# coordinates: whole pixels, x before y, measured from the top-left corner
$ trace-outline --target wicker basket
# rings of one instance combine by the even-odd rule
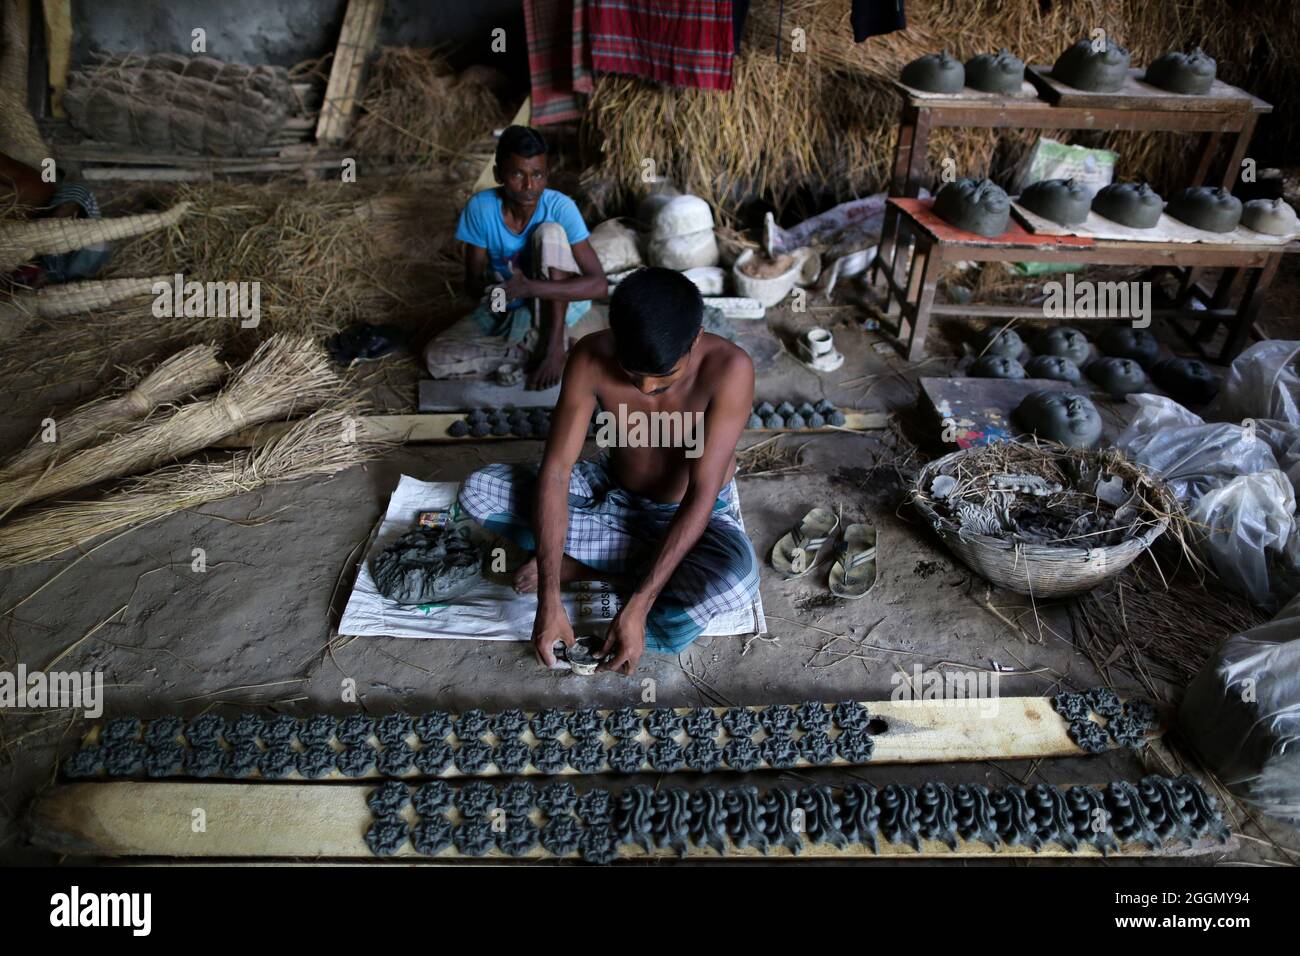
[[[996,585],[1037,598],[1058,598],[1084,593],[1127,567],[1165,531],[1169,522],[1163,515],[1177,512],[1176,500],[1161,481],[1115,452],[1070,452],[1097,459],[1110,472],[1141,484],[1148,494],[1160,501],[1161,516],[1152,511],[1153,520],[1141,533],[1114,545],[1098,547],[1036,545],[962,530],[953,520],[936,512],[929,490],[935,476],[949,472],[960,461],[984,451],[984,445],[955,452],[930,462],[920,470],[912,491],[912,501],[946,545],[966,565]],[[1045,451],[1047,446],[1010,443]]]

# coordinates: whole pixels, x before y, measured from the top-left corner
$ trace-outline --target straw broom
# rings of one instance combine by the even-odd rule
[[[16,337],[34,319],[56,318],[110,308],[124,301],[152,294],[156,282],[170,282],[170,277],[146,277],[82,281],[47,287],[33,293],[17,294],[7,299],[0,297],[0,342],[6,342]]]
[[[370,459],[383,446],[346,440],[355,408],[320,410],[251,452],[240,452],[220,461],[174,465],[143,475],[103,499],[71,502],[42,508],[0,527],[0,570],[45,560],[72,548],[81,549],[98,537],[189,508],[277,483],[333,474]]]
[[[131,423],[146,417],[158,407],[205,391],[217,385],[225,375],[226,367],[217,357],[217,346],[208,344],[190,347],[168,358],[128,391],[115,397],[100,399],[75,410],[56,423],[56,440],[48,442],[40,441],[39,436],[0,467],[0,484],[11,481],[22,475],[43,471],[53,460],[96,442],[104,435],[123,431]]]
[[[20,506],[103,481],[143,471],[188,456],[248,426],[290,417],[301,411],[313,409],[340,395],[343,386],[323,349],[309,338],[279,335],[266,340],[215,398],[183,405],[169,417],[159,422],[140,424],[109,442],[79,451],[65,461],[52,463],[44,472],[0,483],[0,517]]]

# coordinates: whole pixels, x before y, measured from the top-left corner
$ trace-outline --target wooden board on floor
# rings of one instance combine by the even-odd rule
[[[447,433],[451,425],[464,417],[463,413],[361,416],[358,420],[357,440],[405,443],[433,442],[462,443],[521,440],[512,436],[452,437]],[[886,413],[845,412],[846,426],[817,429],[747,429],[746,434],[775,434],[785,432],[814,435],[878,429],[885,427],[890,416]],[[239,432],[213,444],[218,448],[245,448],[259,444],[286,431],[293,423],[280,422],[258,426]]]
[[[1051,67],[1031,64],[1025,74],[1039,89],[1045,100],[1062,107],[1125,109],[1139,109],[1157,111],[1200,112],[1246,111],[1271,112],[1272,106],[1245,91],[1216,79],[1207,94],[1199,95],[1173,93],[1143,82],[1146,68],[1132,68],[1123,86],[1114,92],[1097,92],[1077,89],[1051,77]]]
[[[376,860],[364,839],[373,817],[365,801],[371,786],[338,784],[249,784],[138,782],[72,784],[56,786],[36,799],[28,820],[31,839],[38,846],[70,856],[140,856],[170,858],[308,858]],[[1055,842],[1036,852],[1029,848],[1005,846],[995,851],[984,843],[962,841],[955,850],[935,841],[923,841],[921,850],[882,841],[876,853],[857,843],[841,850],[824,844],[805,845],[798,858],[894,859],[971,857],[1018,858],[1055,857],[1098,858],[1101,853],[1088,845],[1072,853]],[[1204,841],[1189,847],[1178,845],[1152,850],[1137,844],[1125,844],[1110,856],[1193,856],[1229,850],[1235,844]],[[648,853],[639,847],[624,845],[620,854],[625,860],[678,858],[677,852],[665,847]],[[460,858],[455,846],[448,847],[435,857],[423,858],[406,842],[394,857],[403,860]],[[755,849],[731,847],[725,859],[763,858]],[[685,856],[690,859],[719,859],[715,851],[691,846]],[[792,859],[791,850],[777,846],[766,857]],[[523,859],[555,859],[536,846]],[[480,859],[511,859],[495,848]],[[195,827],[201,813],[202,829]]]
[[[344,142],[350,129],[352,115],[359,97],[366,62],[377,41],[379,23],[384,7],[384,0],[349,0],[344,18],[316,128],[317,143],[336,145]]]
[[[543,391],[527,391],[522,385],[504,386],[485,379],[450,379],[446,380],[424,379],[419,382],[417,406],[420,413],[449,413],[476,407],[502,407],[509,405],[526,409],[537,407],[553,408],[561,391],[559,385]]]
[[[1027,395],[1040,390],[1089,392],[1087,386],[1073,386],[1065,382],[1043,379],[1008,380],[1004,379],[949,377],[923,377],[920,381],[922,398],[936,422],[952,419],[956,433],[952,441],[945,440],[945,444],[963,448],[1009,439],[1020,433],[1011,422],[1011,413]]]

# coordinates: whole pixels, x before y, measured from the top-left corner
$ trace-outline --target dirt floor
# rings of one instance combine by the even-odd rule
[[[1100,684],[1100,674],[1074,644],[1065,609],[993,589],[953,559],[906,506],[887,433],[783,438],[785,447],[804,445],[798,472],[739,481],[746,524],[761,558],[809,505],[821,501],[843,509],[844,521],[867,517],[880,528],[881,579],[862,602],[839,602],[825,588],[825,571],[787,582],[765,566],[761,590],[770,632],[761,638],[708,638],[676,657],[647,655],[634,679],[605,675],[586,678],[540,669],[527,643],[337,637],[333,630],[356,568],[347,560],[375,525],[400,475],[455,481],[489,460],[534,460],[539,443],[407,447],[329,480],[279,486],[166,518],[112,541],[70,566],[66,557],[0,575],[0,668],[40,668],[60,654],[59,668],[105,671],[108,715],[193,715],[212,709],[230,715],[248,707],[301,714],[354,712],[341,698],[344,680],[354,680],[365,712],[564,705],[639,706],[649,677],[660,705],[733,704],[888,698],[911,668],[999,669],[1001,695],[1043,695]],[[785,308],[770,311],[768,325],[781,337],[813,323],[829,326],[847,358],[843,369],[823,379],[782,353],[760,374],[759,397],[775,401],[829,398],[844,407],[903,411],[915,401],[914,370],[860,325],[861,310],[841,306],[795,315]],[[0,715],[0,859],[19,862],[48,862],[51,857],[24,844],[20,818],[33,795],[56,779],[55,760],[72,749],[84,725],[69,713],[10,714]],[[1178,757],[1163,749],[1141,758],[1128,752],[1050,761],[870,767],[846,775],[875,782],[1097,783],[1154,772],[1177,772]],[[1273,864],[1295,860],[1300,835],[1271,823],[1266,832],[1233,809],[1236,846],[1207,860]],[[1280,323],[1293,308],[1296,273],[1289,265],[1264,314]],[[12,447],[40,418],[29,409],[4,426],[3,444]],[[780,776],[842,781],[844,770]],[[206,549],[207,572],[191,571],[192,548]],[[952,355],[952,340],[935,331],[935,353]],[[951,358],[938,358],[920,371],[945,375]],[[1112,673],[1120,690],[1137,688],[1136,682]]]

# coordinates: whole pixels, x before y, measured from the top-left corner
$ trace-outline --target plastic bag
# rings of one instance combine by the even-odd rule
[[[1202,494],[1188,510],[1188,517],[1195,527],[1199,546],[1225,584],[1250,597],[1255,604],[1264,607],[1277,606],[1272,593],[1284,585],[1273,581],[1273,568],[1289,561],[1288,545],[1294,534],[1295,497],[1291,484],[1281,470],[1272,469],[1242,476]]]
[[[1180,730],[1205,762],[1234,795],[1270,815],[1295,823],[1300,822],[1300,596],[1288,603],[1271,622],[1227,639],[1188,687],[1177,716]]]
[[[1207,417],[1222,421],[1241,422],[1246,419],[1272,419],[1300,426],[1300,376],[1295,363],[1300,350],[1300,342],[1269,340],[1257,343],[1244,350],[1232,363],[1217,399],[1207,412]]]

